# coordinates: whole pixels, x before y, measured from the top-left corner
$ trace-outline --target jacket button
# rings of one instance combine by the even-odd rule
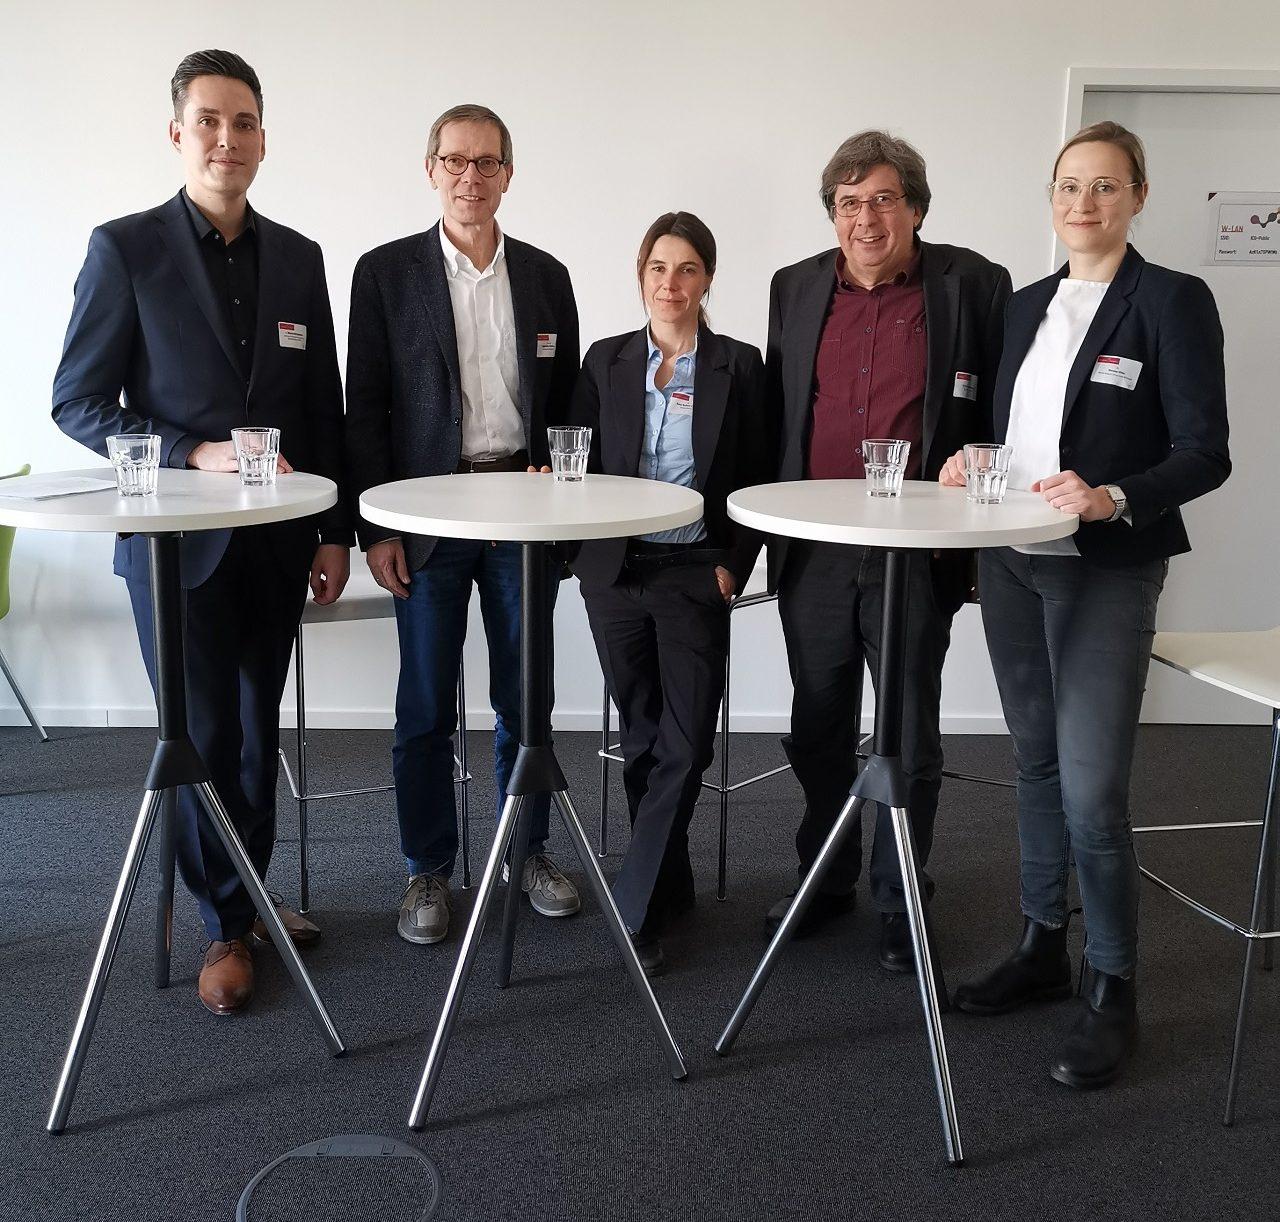
[[[1068,446],[1064,446],[1061,450],[1061,454],[1064,459],[1070,458],[1074,452],[1072,448]]]

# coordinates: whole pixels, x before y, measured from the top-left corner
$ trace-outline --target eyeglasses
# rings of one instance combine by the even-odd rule
[[[1122,183],[1114,179],[1104,177],[1095,179],[1086,185],[1073,178],[1066,178],[1050,183],[1048,189],[1053,202],[1073,205],[1086,191],[1096,205],[1102,207],[1110,207],[1117,203],[1124,189],[1141,185],[1139,182]]]
[[[437,158],[443,165],[447,172],[455,176],[463,174],[470,165],[474,165],[481,176],[487,178],[493,178],[507,163],[500,158],[489,156],[477,158],[468,158],[458,154],[449,154]]]
[[[901,200],[905,198],[905,193],[897,194],[882,192],[864,200],[852,196],[844,197],[833,204],[834,213],[844,218],[855,218],[860,212],[865,202],[874,213],[884,214],[894,211]]]

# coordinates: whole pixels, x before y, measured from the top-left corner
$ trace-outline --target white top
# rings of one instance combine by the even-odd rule
[[[509,472],[434,476],[388,483],[368,490],[360,497],[360,512],[369,522],[403,532],[466,539],[544,542],[623,537],[684,525],[702,516],[702,495],[694,490],[661,482],[630,477],[587,474],[581,482],[558,482],[546,474]]]
[[[518,406],[519,383],[514,312],[508,270],[505,260],[505,239],[499,230],[498,246],[491,264],[481,272],[448,239],[442,219],[439,230],[456,332],[463,407],[461,455],[469,460],[484,460],[508,456],[526,447],[523,422]]]
[[[236,474],[162,468],[158,472],[158,491],[152,496],[122,497],[114,489],[38,500],[0,499],[0,524],[24,528],[75,532],[150,533],[186,532],[246,526],[296,519],[318,513],[337,502],[336,485],[326,477],[300,472],[278,475],[274,487],[244,487]],[[59,473],[64,475],[98,477],[113,475],[110,467]],[[25,480],[45,480],[45,476],[27,476],[6,481],[6,492],[20,491]]]
[[[1008,484],[1011,489],[1029,490],[1032,483],[1061,471],[1060,443],[1068,379],[1074,360],[1110,284],[1066,278],[1062,279],[1019,370],[1013,390],[1006,442],[1013,447]],[[1019,551],[1041,554],[1079,555],[1073,538],[1017,547]]]
[[[1152,655],[1154,659],[1210,684],[1272,708],[1280,708],[1280,627],[1268,630],[1250,631],[1160,632],[1156,634]]]
[[[727,512],[733,520],[767,533],[810,540],[891,548],[949,549],[1005,546],[1065,537],[1075,532],[1079,519],[1051,507],[1037,494],[1009,490],[1002,505],[979,505],[966,501],[964,488],[944,487],[932,481],[905,480],[899,498],[868,497],[865,480],[808,480],[750,487],[729,495]]]

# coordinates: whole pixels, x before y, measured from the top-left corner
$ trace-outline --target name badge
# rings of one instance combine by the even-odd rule
[[[1131,391],[1136,385],[1142,366],[1142,362],[1124,357],[1108,355],[1101,355],[1096,360],[1090,380],[1096,382],[1115,386]]]
[[[671,414],[692,414],[694,407],[694,397],[691,392],[681,391],[672,391],[669,408]]]
[[[953,387],[953,396],[962,398],[971,401],[976,401],[978,393],[978,375],[966,372],[956,372]]]
[[[306,325],[287,322],[281,322],[277,323],[279,345],[283,348],[291,348],[305,351],[307,340],[307,329]]]
[[[538,333],[536,354],[537,358],[555,358],[557,333]]]

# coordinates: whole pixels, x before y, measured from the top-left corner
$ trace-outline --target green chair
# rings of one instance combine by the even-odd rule
[[[10,609],[9,574],[10,561],[15,535],[15,527],[0,527],[0,621],[7,615]],[[0,667],[31,725],[38,731],[42,741],[48,741],[48,736],[29,705],[4,656],[0,650]],[[11,478],[30,474],[30,464],[18,470],[0,478]]]

